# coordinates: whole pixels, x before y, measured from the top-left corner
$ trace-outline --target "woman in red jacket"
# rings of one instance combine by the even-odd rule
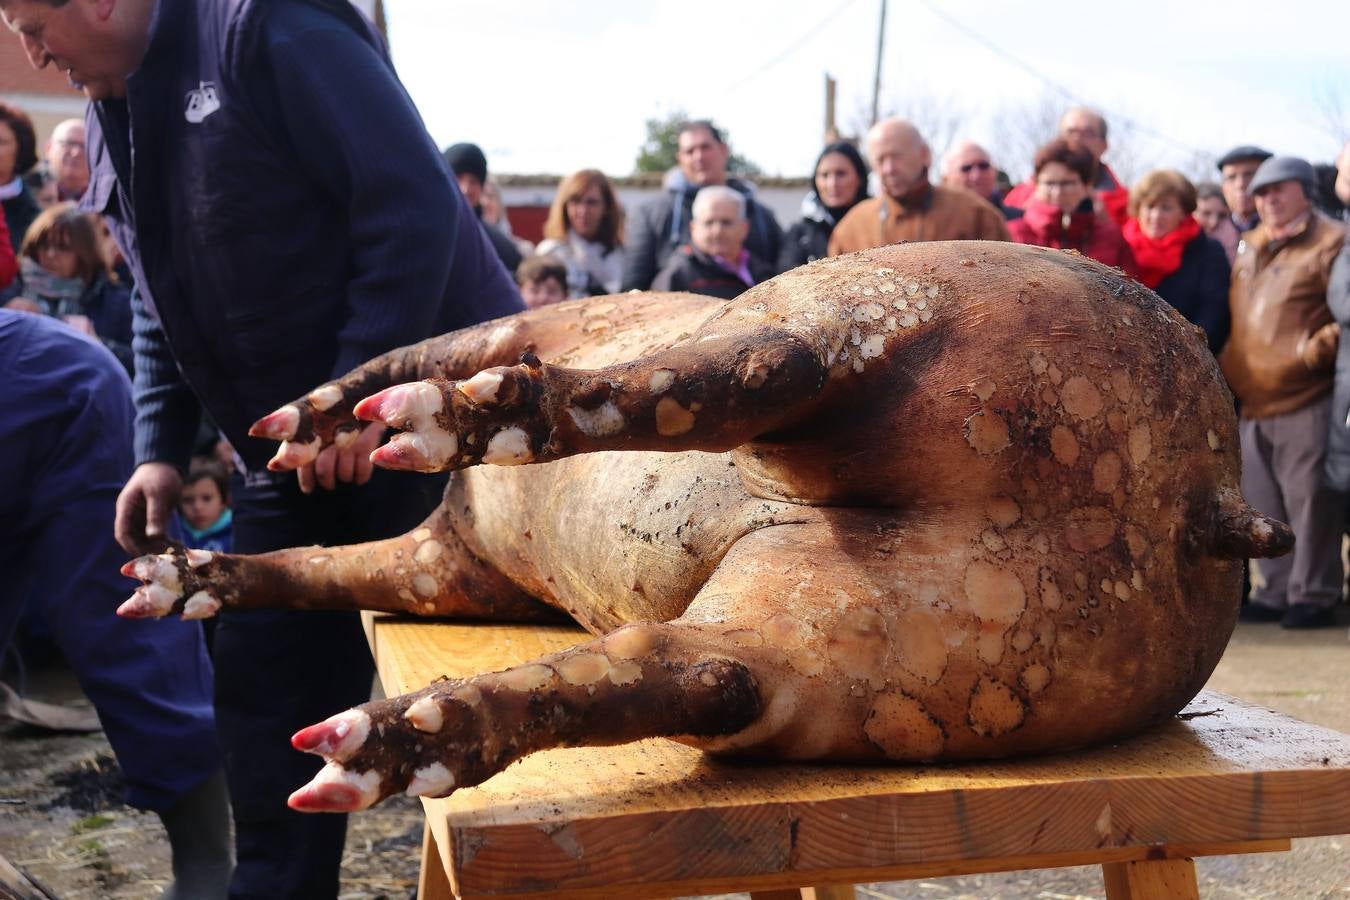
[[[1012,239],[1016,242],[1060,249],[1072,249],[1108,265],[1122,269],[1129,274],[1135,274],[1134,260],[1118,226],[1106,215],[1094,211],[1092,196],[1087,186],[1093,170],[1092,156],[1084,150],[1074,150],[1062,139],[1056,139],[1040,148],[1035,155],[1035,190],[1022,218],[1007,222]]]

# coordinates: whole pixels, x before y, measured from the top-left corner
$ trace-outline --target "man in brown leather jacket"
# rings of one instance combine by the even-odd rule
[[[1243,236],[1234,266],[1230,296],[1233,328],[1219,359],[1223,372],[1239,401],[1243,492],[1255,509],[1290,523],[1297,539],[1293,555],[1259,562],[1260,581],[1242,615],[1246,621],[1279,621],[1286,628],[1317,628],[1331,625],[1344,580],[1340,552],[1345,497],[1321,480],[1339,331],[1325,300],[1330,270],[1344,242],[1344,227],[1312,209],[1313,169],[1304,159],[1274,156],[1261,164],[1250,184],[1261,222]]]

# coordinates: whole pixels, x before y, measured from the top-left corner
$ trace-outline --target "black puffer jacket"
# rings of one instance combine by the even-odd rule
[[[1350,240],[1346,241],[1331,270],[1327,290],[1327,303],[1340,328],[1340,339],[1336,358],[1331,416],[1324,466],[1327,483],[1341,491],[1350,491],[1350,425],[1346,424],[1350,412]]]

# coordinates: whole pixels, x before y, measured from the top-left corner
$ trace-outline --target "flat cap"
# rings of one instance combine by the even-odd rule
[[[1284,181],[1295,180],[1303,183],[1306,192],[1311,195],[1315,184],[1315,176],[1313,168],[1308,162],[1300,158],[1272,156],[1261,163],[1253,177],[1248,189],[1253,194],[1265,187]]]
[[[1221,171],[1224,166],[1240,161],[1247,160],[1263,161],[1273,156],[1271,152],[1253,145],[1241,145],[1230,150],[1218,160],[1216,167]]]

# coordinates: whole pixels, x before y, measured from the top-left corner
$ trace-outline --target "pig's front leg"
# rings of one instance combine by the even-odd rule
[[[634,624],[581,646],[497,673],[436,683],[412,694],[365,704],[298,732],[291,741],[296,749],[321,755],[328,763],[312,781],[292,794],[288,805],[300,811],[349,811],[363,809],[394,793],[442,797],[461,787],[476,785],[528,753],[558,746],[604,746],[657,736],[731,734],[758,718],[764,704],[755,678],[747,666],[703,640],[697,631],[677,625]]]
[[[629,363],[591,371],[555,367],[528,356],[520,365],[486,369],[461,382],[438,379],[394,386],[362,401],[353,409],[357,418],[380,422],[402,432],[372,454],[372,460],[382,467],[429,472],[463,468],[481,463],[507,465],[552,461],[579,453],[609,450],[724,451],[804,418],[814,407],[826,382],[827,363],[818,352],[789,334],[760,331],[695,340]]]
[[[498,571],[472,554],[442,514],[436,513],[417,529],[396,538],[349,546],[296,548],[255,555],[224,554],[176,548],[160,555],[143,556],[126,564],[122,573],[144,582],[117,612],[124,618],[151,618],[180,613],[184,619],[207,618],[222,608],[362,609],[430,616],[461,616],[511,621],[548,621],[561,615],[523,592]]]

